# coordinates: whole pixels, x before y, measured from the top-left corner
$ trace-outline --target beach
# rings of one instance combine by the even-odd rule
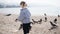
[[[34,24],[31,24],[32,28],[29,34],[60,34],[60,17],[54,16],[47,16],[47,22],[44,22],[44,17],[46,16],[40,15],[42,16],[38,15],[40,16],[34,15],[32,16],[31,17],[31,21],[32,23],[32,19],[36,20],[36,21],[42,18],[42,20],[43,20],[41,24],[36,24],[38,23]],[[1,14],[0,12],[0,34],[23,34],[23,30],[22,29],[16,32],[15,31],[19,29],[21,22],[20,21],[16,22],[15,23],[15,19],[19,16],[14,14],[13,14],[9,16],[6,16],[6,14]],[[52,23],[55,18],[57,18],[57,25],[58,27],[50,31],[48,30],[52,27],[51,24],[48,22],[51,21],[52,21]]]

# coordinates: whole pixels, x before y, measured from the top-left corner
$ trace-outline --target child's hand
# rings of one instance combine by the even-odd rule
[[[15,21],[16,23],[18,19],[16,19]]]

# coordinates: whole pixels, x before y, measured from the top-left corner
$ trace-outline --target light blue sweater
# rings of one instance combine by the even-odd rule
[[[18,20],[25,24],[30,22],[30,18],[31,14],[27,8],[23,8],[22,10],[21,8],[20,16],[19,14]]]

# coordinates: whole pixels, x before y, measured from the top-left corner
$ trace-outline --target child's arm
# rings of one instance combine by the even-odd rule
[[[22,21],[24,18],[24,13],[25,12],[21,11],[19,16],[18,17],[15,21]]]
[[[18,17],[15,21],[22,21],[24,18],[24,13],[25,12],[21,11],[19,16]]]

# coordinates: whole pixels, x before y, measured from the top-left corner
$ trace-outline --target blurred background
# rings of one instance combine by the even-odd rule
[[[0,13],[9,14],[14,14],[18,15],[20,12],[21,7],[20,9],[20,3],[21,1],[25,1],[27,3],[28,7],[27,7],[30,11],[32,15],[44,15],[45,12],[47,15],[53,16],[57,16],[59,14],[60,16],[60,0],[0,0]]]

